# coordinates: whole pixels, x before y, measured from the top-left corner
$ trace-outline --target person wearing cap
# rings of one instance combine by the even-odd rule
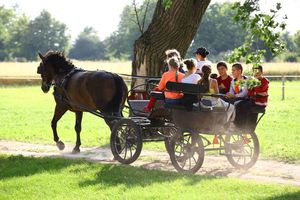
[[[217,68],[219,75],[216,79],[217,79],[219,91],[219,93],[224,94],[228,93],[229,92],[232,79],[232,77],[227,74],[227,69],[228,71],[227,64],[223,61],[221,61],[217,63]]]
[[[202,74],[202,66],[205,65],[209,65],[211,66],[212,64],[213,63],[205,58],[209,55],[209,51],[204,47],[201,47],[197,49],[194,53],[195,56],[197,61],[197,69],[196,73],[198,74]]]

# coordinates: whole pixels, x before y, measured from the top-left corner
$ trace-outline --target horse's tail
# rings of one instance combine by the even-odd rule
[[[122,116],[122,111],[125,105],[126,100],[128,91],[128,89],[122,77],[114,73],[112,74],[115,82],[116,88],[116,92],[114,98],[111,100],[106,108],[106,110],[112,111],[115,115],[115,113],[119,115],[117,116]]]

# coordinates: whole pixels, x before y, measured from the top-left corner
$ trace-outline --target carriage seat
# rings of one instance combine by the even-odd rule
[[[156,100],[164,100],[165,98],[164,93],[163,92],[155,91],[151,91],[150,96],[154,97]]]
[[[251,112],[254,113],[258,113],[256,114],[263,113],[264,115],[265,111],[265,107],[261,107],[255,106],[257,107],[251,107]]]

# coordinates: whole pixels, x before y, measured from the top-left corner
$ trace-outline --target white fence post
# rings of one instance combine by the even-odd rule
[[[282,100],[286,99],[285,98],[285,77],[286,76],[282,75]]]

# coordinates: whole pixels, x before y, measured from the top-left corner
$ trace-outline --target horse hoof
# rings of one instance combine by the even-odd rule
[[[80,153],[80,149],[75,147],[72,151],[72,154],[76,154]]]
[[[57,146],[59,150],[64,150],[65,146],[65,145],[62,141],[58,141],[56,144],[56,146]]]

